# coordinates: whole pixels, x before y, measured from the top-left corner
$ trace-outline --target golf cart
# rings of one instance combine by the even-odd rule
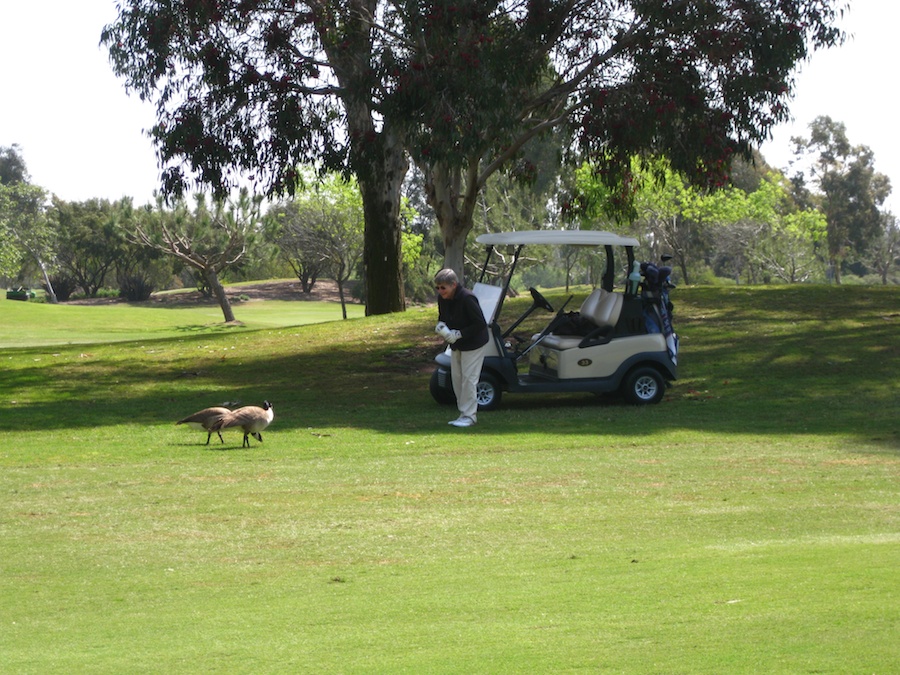
[[[634,249],[639,241],[605,231],[523,231],[480,235],[475,241],[488,247],[481,277],[472,290],[478,298],[489,328],[490,337],[477,390],[480,411],[498,408],[503,392],[522,393],[589,392],[597,394],[617,392],[632,404],[659,403],[669,383],[677,378],[677,337],[672,329],[669,293],[671,266],[635,262]],[[505,330],[497,321],[523,247],[548,245],[598,247],[605,250],[606,264],[601,283],[582,303],[577,312],[565,312],[572,296],[557,310],[534,288],[529,288],[533,304]],[[450,371],[450,347],[435,358],[437,365],[430,380],[430,392],[437,403],[448,404],[455,402]],[[499,286],[483,282],[496,246],[514,250],[509,273]],[[538,309],[556,314],[540,332],[528,338],[513,332]],[[615,253],[624,249],[625,258],[618,270],[624,270],[624,291],[614,291],[617,271]]]

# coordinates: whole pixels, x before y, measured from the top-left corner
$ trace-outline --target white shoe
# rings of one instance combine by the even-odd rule
[[[463,416],[455,420],[448,423],[453,426],[461,428],[473,426],[476,422],[471,417]]]

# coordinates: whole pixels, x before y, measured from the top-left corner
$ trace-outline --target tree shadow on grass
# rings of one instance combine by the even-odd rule
[[[0,391],[5,392],[0,413],[0,431],[75,429],[124,424],[167,425],[203,407],[230,402],[259,405],[269,399],[277,412],[272,431],[311,428],[353,428],[388,434],[427,435],[461,432],[446,425],[456,409],[434,403],[427,388],[435,357],[443,345],[414,320],[375,324],[362,334],[346,333],[345,324],[221,336],[205,334],[111,348],[99,358],[80,358],[72,349],[56,360],[40,350],[40,360],[0,371]],[[575,395],[505,394],[500,411],[480,414],[478,426],[462,433],[510,435],[524,439],[534,431],[568,434],[613,434],[663,434],[684,429],[727,434],[841,434],[896,452],[900,449],[900,347],[896,338],[896,321],[885,317],[897,295],[874,296],[876,300],[854,315],[833,318],[826,309],[800,315],[800,307],[810,304],[801,291],[793,301],[797,307],[782,306],[779,320],[761,313],[767,303],[752,295],[756,302],[722,309],[715,320],[700,318],[716,304],[712,296],[683,321],[680,378],[658,406],[632,407],[611,396]],[[38,352],[21,351],[19,358],[38,358]]]

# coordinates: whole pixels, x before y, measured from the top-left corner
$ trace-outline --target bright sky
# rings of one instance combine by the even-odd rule
[[[159,182],[154,150],[143,131],[154,124],[153,107],[127,95],[121,82],[113,76],[105,50],[99,46],[101,28],[116,18],[115,0],[44,0],[40,2],[4,2],[0,16],[0,147],[19,143],[33,182],[68,201],[80,201],[95,197],[113,200],[130,195],[139,205],[150,200]],[[900,136],[891,75],[899,63],[896,28],[900,23],[900,3],[877,0],[850,0],[850,11],[840,25],[853,36],[844,46],[817,54],[801,68],[791,109],[795,122],[777,128],[773,140],[761,149],[766,160],[775,167],[786,169],[791,158],[789,139],[795,135],[808,136],[808,125],[816,116],[827,115],[845,124],[850,143],[867,145],[874,151],[876,170],[890,177],[895,190],[886,207],[900,215]]]

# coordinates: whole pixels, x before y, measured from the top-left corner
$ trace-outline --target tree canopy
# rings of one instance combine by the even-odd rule
[[[17,183],[26,183],[30,181],[30,178],[20,147],[16,144],[9,146],[0,147],[0,185],[11,185]]]
[[[827,238],[829,255],[835,279],[840,283],[842,263],[851,252],[861,257],[871,248],[879,244],[884,230],[883,217],[879,210],[891,191],[890,179],[874,170],[874,154],[868,146],[851,144],[847,136],[845,125],[826,116],[819,116],[811,123],[809,138],[797,137],[792,139],[797,158],[811,160],[804,171],[799,171],[794,177],[795,186],[820,205],[828,221]],[[808,184],[818,189],[818,195],[810,195],[807,190]]]
[[[448,264],[459,269],[477,198],[488,177],[503,167],[514,166],[528,142],[559,125],[571,129],[574,150],[589,159],[610,190],[612,207],[631,214],[633,156],[667,155],[673,167],[700,184],[721,184],[731,159],[766,138],[772,126],[786,118],[794,67],[814,49],[839,42],[837,2],[826,0],[624,0],[600,3],[587,0],[441,0],[412,2],[256,0],[122,0],[118,19],[102,32],[116,72],[144,98],[156,100],[158,122],[151,131],[159,152],[165,192],[178,194],[193,180],[209,185],[221,196],[244,173],[271,194],[294,190],[298,165],[309,163],[355,173],[361,189],[366,221],[366,278],[370,314],[403,308],[400,268],[400,191],[409,155],[425,173],[429,199],[441,225]]]
[[[131,210],[130,200],[124,199],[117,203],[111,203],[106,200],[92,199],[82,202],[66,202],[54,197],[53,203],[56,219],[57,244],[56,263],[59,272],[69,278],[82,289],[86,296],[95,297],[97,293],[106,283],[108,275],[125,255],[125,239],[121,228],[124,219]]]
[[[195,205],[192,211],[182,199],[171,209],[165,209],[161,202],[156,210],[146,209],[135,214],[133,230],[130,234],[133,240],[159,252],[170,256],[198,272],[219,303],[226,323],[235,321],[233,310],[220,279],[222,272],[238,263],[260,231],[259,200],[250,197],[246,190],[235,200],[214,200],[210,205],[202,194],[195,196]]]
[[[346,283],[357,270],[363,247],[363,210],[359,192],[354,183],[342,180],[338,175],[333,174],[320,184],[299,193],[291,200],[277,205],[268,212],[267,219],[274,232],[273,237],[278,245],[281,256],[287,261],[298,277],[305,292],[309,292],[320,273],[327,274],[336,282],[342,306],[343,318],[347,319],[346,304]]]

